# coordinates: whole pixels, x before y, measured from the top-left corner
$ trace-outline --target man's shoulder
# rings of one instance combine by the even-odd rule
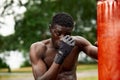
[[[76,41],[76,45],[83,47],[90,44],[90,42],[85,38],[81,36],[73,36],[74,40]]]
[[[48,40],[44,40],[33,43],[30,47],[30,55],[31,57],[29,58],[33,59],[37,58],[38,59],[42,58],[47,49],[46,44],[47,43],[49,42],[49,38]]]
[[[32,44],[30,48],[30,49],[34,49],[38,51],[39,50],[43,50],[41,51],[46,50],[47,47],[46,46],[47,42],[48,44],[50,40],[48,39],[40,41],[39,41]]]

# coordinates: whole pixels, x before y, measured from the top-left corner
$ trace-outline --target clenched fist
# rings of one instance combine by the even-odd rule
[[[75,40],[69,35],[65,35],[67,36],[64,36],[61,40],[59,47],[58,54],[56,54],[55,59],[54,58],[55,63],[60,64],[62,64],[67,55],[69,55],[73,48],[75,44]]]

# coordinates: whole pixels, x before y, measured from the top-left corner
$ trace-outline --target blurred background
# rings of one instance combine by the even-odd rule
[[[38,41],[45,39],[50,38],[49,28],[48,27],[53,15],[59,12],[66,12],[68,13],[73,17],[75,25],[75,28],[72,34],[82,36],[89,40],[92,44],[94,44],[96,40],[96,0],[47,0],[0,0],[0,80],[21,80],[19,79],[26,80],[34,80],[32,73],[30,60],[29,59],[29,49],[31,44]],[[79,56],[78,61],[77,72],[78,80],[98,80],[97,77],[97,62],[86,55],[82,52],[81,52]]]

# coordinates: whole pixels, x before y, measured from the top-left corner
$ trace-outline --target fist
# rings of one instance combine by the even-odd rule
[[[55,59],[54,59],[56,63],[61,64],[64,60],[66,57],[67,56],[68,56],[74,47],[75,43],[75,41],[71,36],[67,35],[65,36],[61,39],[61,41],[59,47],[58,54],[56,54]]]
[[[61,40],[59,49],[59,53],[62,53],[64,55],[62,56],[67,56],[72,50],[75,44],[75,41],[71,36],[68,35],[64,36]]]

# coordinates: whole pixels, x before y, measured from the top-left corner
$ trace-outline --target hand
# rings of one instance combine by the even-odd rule
[[[69,54],[72,50],[75,44],[75,41],[71,36],[67,35],[65,36],[61,39],[60,46],[58,51],[58,55],[57,53],[54,60],[56,62],[54,63],[61,64],[62,64],[67,55],[69,55]]]

